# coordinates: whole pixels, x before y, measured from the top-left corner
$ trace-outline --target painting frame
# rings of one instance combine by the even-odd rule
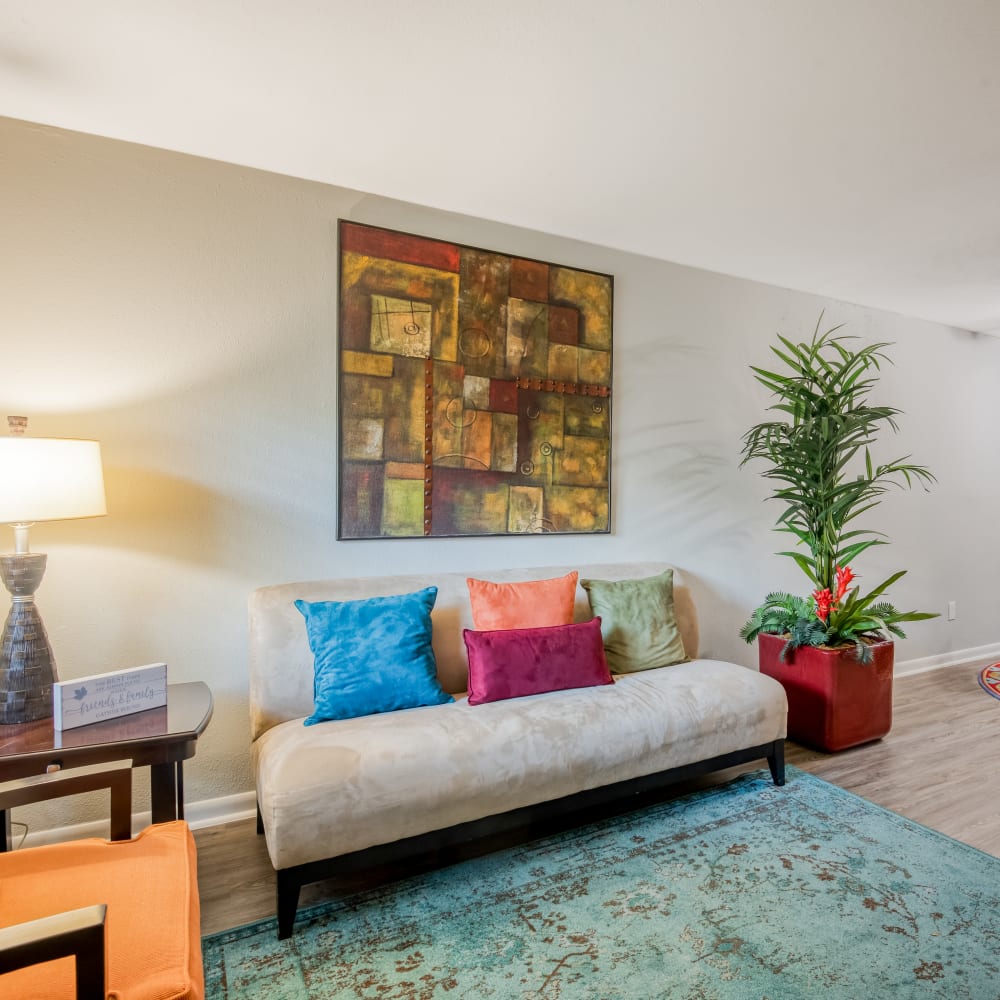
[[[607,534],[611,532],[611,445],[614,278],[610,274],[342,219],[338,221],[338,325],[337,348],[338,422],[338,540],[389,538],[504,537],[526,534]]]

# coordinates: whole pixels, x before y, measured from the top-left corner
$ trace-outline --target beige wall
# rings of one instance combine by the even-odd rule
[[[291,178],[0,118],[0,413],[26,413],[36,434],[95,437],[103,443],[110,514],[105,519],[36,526],[32,547],[49,553],[49,569],[38,598],[64,678],[165,659],[173,680],[205,679],[215,692],[216,716],[186,773],[190,801],[248,790],[245,600],[255,586],[299,579],[421,569],[460,570],[643,558],[669,559],[683,568],[700,608],[705,652],[750,664],[754,655],[735,635],[748,612],[770,588],[805,590],[805,579],[774,553],[786,543],[768,530],[777,511],[760,503],[765,487],[751,471],[738,469],[740,436],[767,404],[746,366],[764,361],[774,331],[807,335],[823,307],[830,322],[848,321],[850,332],[898,342],[882,394],[906,412],[890,458],[911,451],[941,478],[936,491],[889,498],[881,522],[895,542],[859,568],[870,584],[900,566],[911,570],[892,595],[900,605],[936,611],[957,599],[960,620],[916,625],[897,658],[923,657],[997,642],[995,564],[1000,536],[993,513],[998,490],[993,397],[1000,380],[1000,341],[567,240]],[[336,542],[336,220],[342,217],[615,274],[614,532],[610,536]],[[67,822],[65,811],[40,812],[39,824]]]

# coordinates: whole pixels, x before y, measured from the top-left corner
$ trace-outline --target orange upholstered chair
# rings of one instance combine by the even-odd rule
[[[0,997],[29,1000],[204,1000],[195,844],[183,820],[151,826],[132,839],[90,839],[0,853]],[[0,786],[0,808],[97,787],[112,788],[112,837],[129,837],[132,774],[128,769],[93,774],[35,779]]]

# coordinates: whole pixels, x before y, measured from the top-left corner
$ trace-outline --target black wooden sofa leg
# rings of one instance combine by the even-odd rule
[[[771,753],[767,755],[768,764],[774,784],[778,786],[784,786],[785,780],[784,739],[773,741]]]
[[[256,831],[257,835],[264,835],[264,827],[259,802],[256,803]]]
[[[283,940],[292,936],[301,885],[300,876],[292,869],[281,869],[276,872],[277,900],[278,939]]]

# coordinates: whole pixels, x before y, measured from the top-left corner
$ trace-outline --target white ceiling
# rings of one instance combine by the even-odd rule
[[[204,156],[461,212],[974,330],[1000,334],[1000,3],[992,0],[332,0],[0,0],[0,114]]]

